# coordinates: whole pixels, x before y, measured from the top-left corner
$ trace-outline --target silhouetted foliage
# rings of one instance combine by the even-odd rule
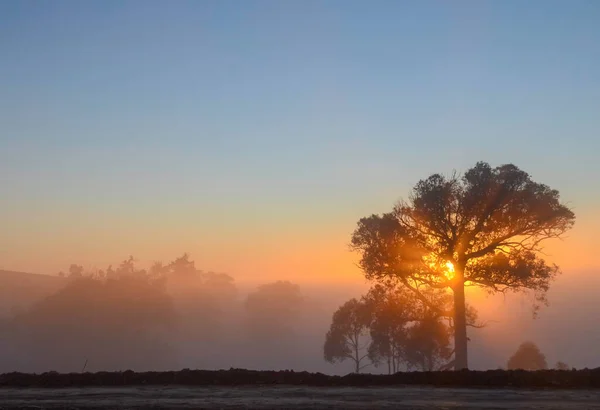
[[[415,319],[416,314],[414,302],[402,288],[386,288],[378,284],[373,287],[364,298],[371,309],[373,317],[370,327],[370,334],[372,341],[369,347],[369,358],[375,365],[379,365],[383,362],[387,363],[388,373],[394,373],[399,370],[402,363],[406,363],[405,358],[405,351],[407,339],[408,324]]]
[[[351,299],[335,311],[324,346],[324,359],[332,363],[349,359],[354,362],[355,372],[368,365],[363,363],[363,359],[368,358],[376,367],[387,363],[388,373],[394,373],[403,369],[414,369],[432,371],[448,367],[453,353],[450,340],[453,330],[451,318],[442,316],[439,312],[451,309],[452,298],[445,290],[426,289],[419,296],[405,287],[396,285],[390,281],[384,283],[376,283],[361,300]],[[476,311],[469,306],[469,322],[473,323],[476,318]],[[440,310],[432,310],[429,305],[437,305]],[[368,346],[366,355],[361,351]],[[423,302],[422,298],[427,298],[427,303]]]
[[[555,366],[555,369],[558,370],[562,370],[567,371],[565,370],[570,370],[570,367],[565,363],[561,361],[558,361]]]
[[[545,357],[541,352],[537,345],[532,342],[524,342],[519,347],[513,356],[511,356],[507,363],[507,368],[510,370],[515,370],[519,369],[526,370],[540,370],[547,369],[547,363]]]
[[[394,278],[420,297],[422,287],[452,290],[454,295],[454,319],[455,369],[467,368],[467,325],[464,286],[479,286],[491,292],[518,291],[528,289],[535,291],[537,303],[546,303],[546,291],[560,269],[555,265],[547,264],[539,255],[543,240],[559,237],[573,226],[575,217],[568,207],[560,203],[558,191],[533,181],[527,173],[510,164],[492,168],[488,163],[480,162],[460,176],[454,175],[450,177],[435,174],[417,183],[407,201],[400,201],[390,213],[362,218],[352,236],[351,246],[361,254],[360,266],[368,279],[379,280]],[[439,306],[431,305],[430,309],[439,310]]]
[[[341,306],[334,312],[330,328],[326,335],[324,347],[324,356],[325,360],[331,363],[341,362],[348,359],[354,362],[354,367],[356,374],[370,363],[364,364],[363,362],[369,355],[365,352],[369,344],[367,337],[371,320],[371,314],[370,307],[365,303],[356,299],[351,299]]]
[[[438,310],[433,310],[428,306],[435,305],[442,311],[448,310],[451,305],[451,298],[446,292],[437,290],[425,290],[418,298],[414,293],[402,286],[376,284],[369,292],[365,298],[372,307],[374,313],[371,328],[372,343],[369,349],[371,361],[379,365],[382,360],[388,362],[388,371],[392,373],[400,370],[402,365],[408,368],[431,371],[448,364],[452,354],[450,340],[453,328],[448,317],[441,316]],[[474,322],[476,318],[476,311],[470,307],[469,321]],[[424,303],[420,297],[425,297],[429,303]]]
[[[408,329],[408,333],[404,351],[405,355],[405,359],[409,367],[425,371],[432,371],[437,370],[448,362],[452,356],[450,337],[450,328],[442,322],[441,318],[429,311],[422,319],[414,324]]]

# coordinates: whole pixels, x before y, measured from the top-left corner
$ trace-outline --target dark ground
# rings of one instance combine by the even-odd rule
[[[484,371],[408,372],[389,375],[353,374],[342,376],[330,376],[319,373],[284,371],[256,371],[241,369],[235,369],[214,371],[185,369],[180,371],[135,373],[134,371],[61,374],[54,372],[40,374],[8,373],[0,375],[0,388],[13,387],[21,388],[28,387],[53,388],[78,387],[110,387],[154,385],[159,386],[175,385],[180,386],[245,386],[284,385],[293,386],[350,387],[415,385],[424,386],[448,387],[489,388],[536,388],[569,389],[600,389],[600,369],[590,369],[568,371],[548,370],[531,372],[495,370]]]
[[[553,370],[533,372],[496,370],[492,371],[426,372],[399,373],[394,375],[351,374],[343,377],[316,373],[285,371],[254,371],[239,369],[216,371],[192,370],[138,373],[132,371],[60,374],[55,372],[39,374],[12,373],[0,375],[0,410],[33,409],[91,410],[108,409],[264,409],[284,408],[289,409],[532,409],[544,410],[573,409],[600,409],[600,370],[557,371]]]
[[[110,409],[116,410],[165,409],[181,410],[202,409],[423,409],[470,409],[521,410],[525,409],[548,410],[569,410],[600,409],[600,390],[528,389],[492,389],[446,388],[405,386],[391,387],[320,387],[279,385],[275,386],[147,386],[44,388],[0,388],[0,409],[7,410],[25,409],[80,410],[91,410]]]

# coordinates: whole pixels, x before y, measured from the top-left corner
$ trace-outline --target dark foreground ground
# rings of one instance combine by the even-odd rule
[[[551,370],[538,372],[510,371],[413,372],[390,375],[366,375],[329,376],[318,373],[283,371],[255,371],[232,369],[219,371],[185,370],[174,372],[159,372],[137,373],[131,371],[113,372],[60,374],[54,372],[39,374],[12,373],[0,375],[0,410],[31,409],[93,410],[106,409],[271,409],[277,408],[294,409],[534,409],[542,410],[559,409],[600,409],[600,370],[558,371]]]
[[[238,387],[222,386],[130,386],[124,387],[16,388],[0,388],[0,409],[7,410],[24,409],[85,410],[113,409],[117,410],[164,409],[185,410],[196,409],[413,409],[470,409],[521,410],[525,409],[548,410],[569,410],[600,409],[600,390],[481,389],[420,387],[321,387],[295,386],[244,386]]]
[[[494,388],[542,388],[565,389],[600,389],[600,368],[568,371],[547,370],[531,372],[495,370],[483,371],[408,372],[391,375],[352,374],[344,376],[330,376],[319,373],[284,371],[258,371],[235,369],[214,371],[185,369],[180,371],[162,372],[143,372],[137,373],[133,371],[61,374],[54,372],[40,374],[8,373],[0,375],[0,388],[13,387],[34,387],[53,388],[76,387],[111,387],[152,385],[159,386],[257,386],[272,385],[338,387],[346,386],[350,387],[415,385],[445,387]]]

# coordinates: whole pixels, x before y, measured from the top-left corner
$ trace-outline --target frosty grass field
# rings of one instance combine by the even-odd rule
[[[0,388],[0,410],[15,409],[140,409],[144,408],[163,409],[265,409],[271,408],[304,409],[470,409],[600,409],[600,390],[538,390],[411,387],[297,387],[290,386],[258,387],[196,387],[160,386],[132,387],[117,388],[94,387],[49,389],[39,388]]]

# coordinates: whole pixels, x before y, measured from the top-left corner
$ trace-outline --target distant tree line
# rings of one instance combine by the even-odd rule
[[[86,271],[81,265],[72,264],[67,272],[58,274],[67,278],[66,286],[2,322],[0,328],[2,343],[0,354],[14,367],[2,370],[36,370],[81,371],[85,366],[87,370],[128,369],[164,370],[185,367],[202,367],[210,357],[218,352],[225,341],[237,343],[235,349],[258,349],[266,343],[284,343],[294,331],[294,320],[302,307],[303,299],[299,286],[286,281],[277,281],[262,285],[241,298],[233,278],[227,274],[203,271],[197,268],[187,253],[167,264],[155,263],[148,269],[139,268],[132,256],[115,267],[111,266],[103,270]],[[176,356],[182,353],[187,356],[180,360]],[[191,356],[196,362],[189,363]]]

